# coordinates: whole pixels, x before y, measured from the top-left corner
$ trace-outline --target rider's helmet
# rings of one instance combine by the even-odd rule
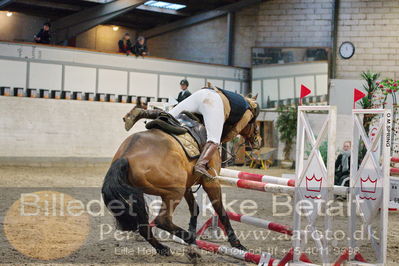
[[[188,87],[189,86],[189,82],[185,79],[184,79],[180,81],[180,85],[186,85]]]

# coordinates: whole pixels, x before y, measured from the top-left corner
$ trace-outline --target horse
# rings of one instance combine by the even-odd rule
[[[235,248],[246,250],[237,237],[226,214],[222,201],[221,186],[217,180],[210,181],[194,175],[193,170],[196,160],[190,160],[178,142],[170,135],[156,128],[133,134],[124,140],[115,154],[110,167],[105,177],[102,189],[104,203],[115,218],[117,229],[124,231],[138,231],[160,255],[167,256],[171,255],[170,248],[160,243],[153,235],[143,193],[162,197],[162,202],[158,216],[153,221],[154,225],[182,239],[190,246],[196,242],[196,236],[197,219],[199,212],[199,208],[190,187],[198,184],[202,185],[210,200],[214,209],[225,229],[230,245]],[[184,196],[189,207],[190,215],[189,227],[186,231],[172,222],[173,212]],[[239,134],[253,144],[257,143],[257,124],[253,118]],[[216,152],[209,164],[209,173],[213,175],[218,174],[221,168],[220,152]],[[191,259],[200,256],[192,250],[187,253]]]

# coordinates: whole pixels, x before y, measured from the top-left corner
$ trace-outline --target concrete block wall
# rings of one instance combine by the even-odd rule
[[[191,60],[199,62],[222,64],[224,64],[227,52],[226,35],[227,20],[225,16],[208,21],[185,28],[171,32],[149,39],[148,44],[149,50],[151,55],[161,57],[184,60]]]
[[[399,79],[399,0],[341,0],[340,7],[338,34],[338,45],[345,41],[349,41],[353,43],[355,47],[355,53],[353,57],[348,60],[341,59],[339,55],[337,57],[337,78],[342,79],[360,79],[360,73],[366,70],[370,70],[381,73],[383,77],[387,77]]]
[[[257,15],[259,11],[259,5],[255,5],[239,11],[235,13],[235,22],[234,45],[233,64],[236,66],[247,67],[251,67],[251,47],[255,46],[255,42],[257,37],[258,22]]]
[[[255,46],[282,46],[290,47],[297,46],[301,47],[324,46],[330,47],[331,43],[331,29],[333,0],[273,0],[264,2],[259,5],[257,35]]]
[[[0,96],[0,108],[1,112],[0,121],[0,165],[3,158],[33,158],[37,157],[49,161],[59,158],[84,157],[89,158],[112,158],[123,140],[134,132],[145,130],[143,123],[136,124],[134,128],[128,132],[125,131],[122,117],[134,106],[130,104],[110,103],[64,100],[40,99]]]

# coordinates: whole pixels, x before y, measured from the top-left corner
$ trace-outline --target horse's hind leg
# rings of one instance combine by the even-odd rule
[[[147,217],[145,216],[138,215],[138,219],[139,225],[138,227],[140,235],[148,242],[154,247],[158,254],[165,256],[170,256],[171,252],[169,247],[165,246],[158,241],[153,234],[151,226],[149,225]]]
[[[228,240],[232,247],[237,248],[243,250],[247,249],[241,244],[234,231],[231,225],[229,217],[227,215],[222,202],[221,188],[219,183],[216,181],[214,182],[204,182],[203,187],[207,194],[217,215],[218,215],[220,220],[226,231],[228,238]]]
[[[158,216],[156,217],[154,221],[157,227],[164,230],[169,232],[171,234],[176,236],[180,238],[189,245],[195,244],[195,238],[192,234],[187,231],[176,225],[172,221],[172,215],[176,207],[181,200],[181,196],[180,198],[176,197],[168,197],[166,198],[162,198],[163,202],[161,209]],[[187,255],[191,258],[196,258],[201,256],[190,248]]]
[[[196,233],[197,221],[199,213],[199,207],[195,199],[192,191],[189,187],[186,191],[184,196],[189,208],[190,213],[191,217],[190,215],[189,229],[188,230],[191,235],[192,233],[192,236],[196,237]]]

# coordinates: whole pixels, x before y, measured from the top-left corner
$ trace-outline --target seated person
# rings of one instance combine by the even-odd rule
[[[130,35],[129,33],[125,33],[122,39],[118,41],[119,51],[121,53],[125,53],[126,55],[130,55],[132,52],[132,44],[130,39]]]
[[[50,44],[51,38],[50,31],[50,23],[45,23],[44,22],[43,27],[39,32],[39,33],[34,36],[34,40],[36,43],[49,44]]]
[[[135,54],[137,56],[144,56],[148,54],[148,50],[147,46],[145,42],[145,38],[143,36],[139,36],[137,40],[132,49],[133,54]]]
[[[337,185],[342,185],[342,183],[345,179],[349,177],[350,173],[350,164],[351,146],[351,142],[349,141],[345,141],[343,145],[343,150],[338,156],[335,163],[335,177],[334,184]],[[348,186],[349,186],[349,180],[343,185]]]
[[[191,93],[188,89],[189,84],[187,80],[185,79],[184,79],[180,81],[180,86],[182,91],[178,94],[177,102],[179,103],[190,96],[191,94]]]

